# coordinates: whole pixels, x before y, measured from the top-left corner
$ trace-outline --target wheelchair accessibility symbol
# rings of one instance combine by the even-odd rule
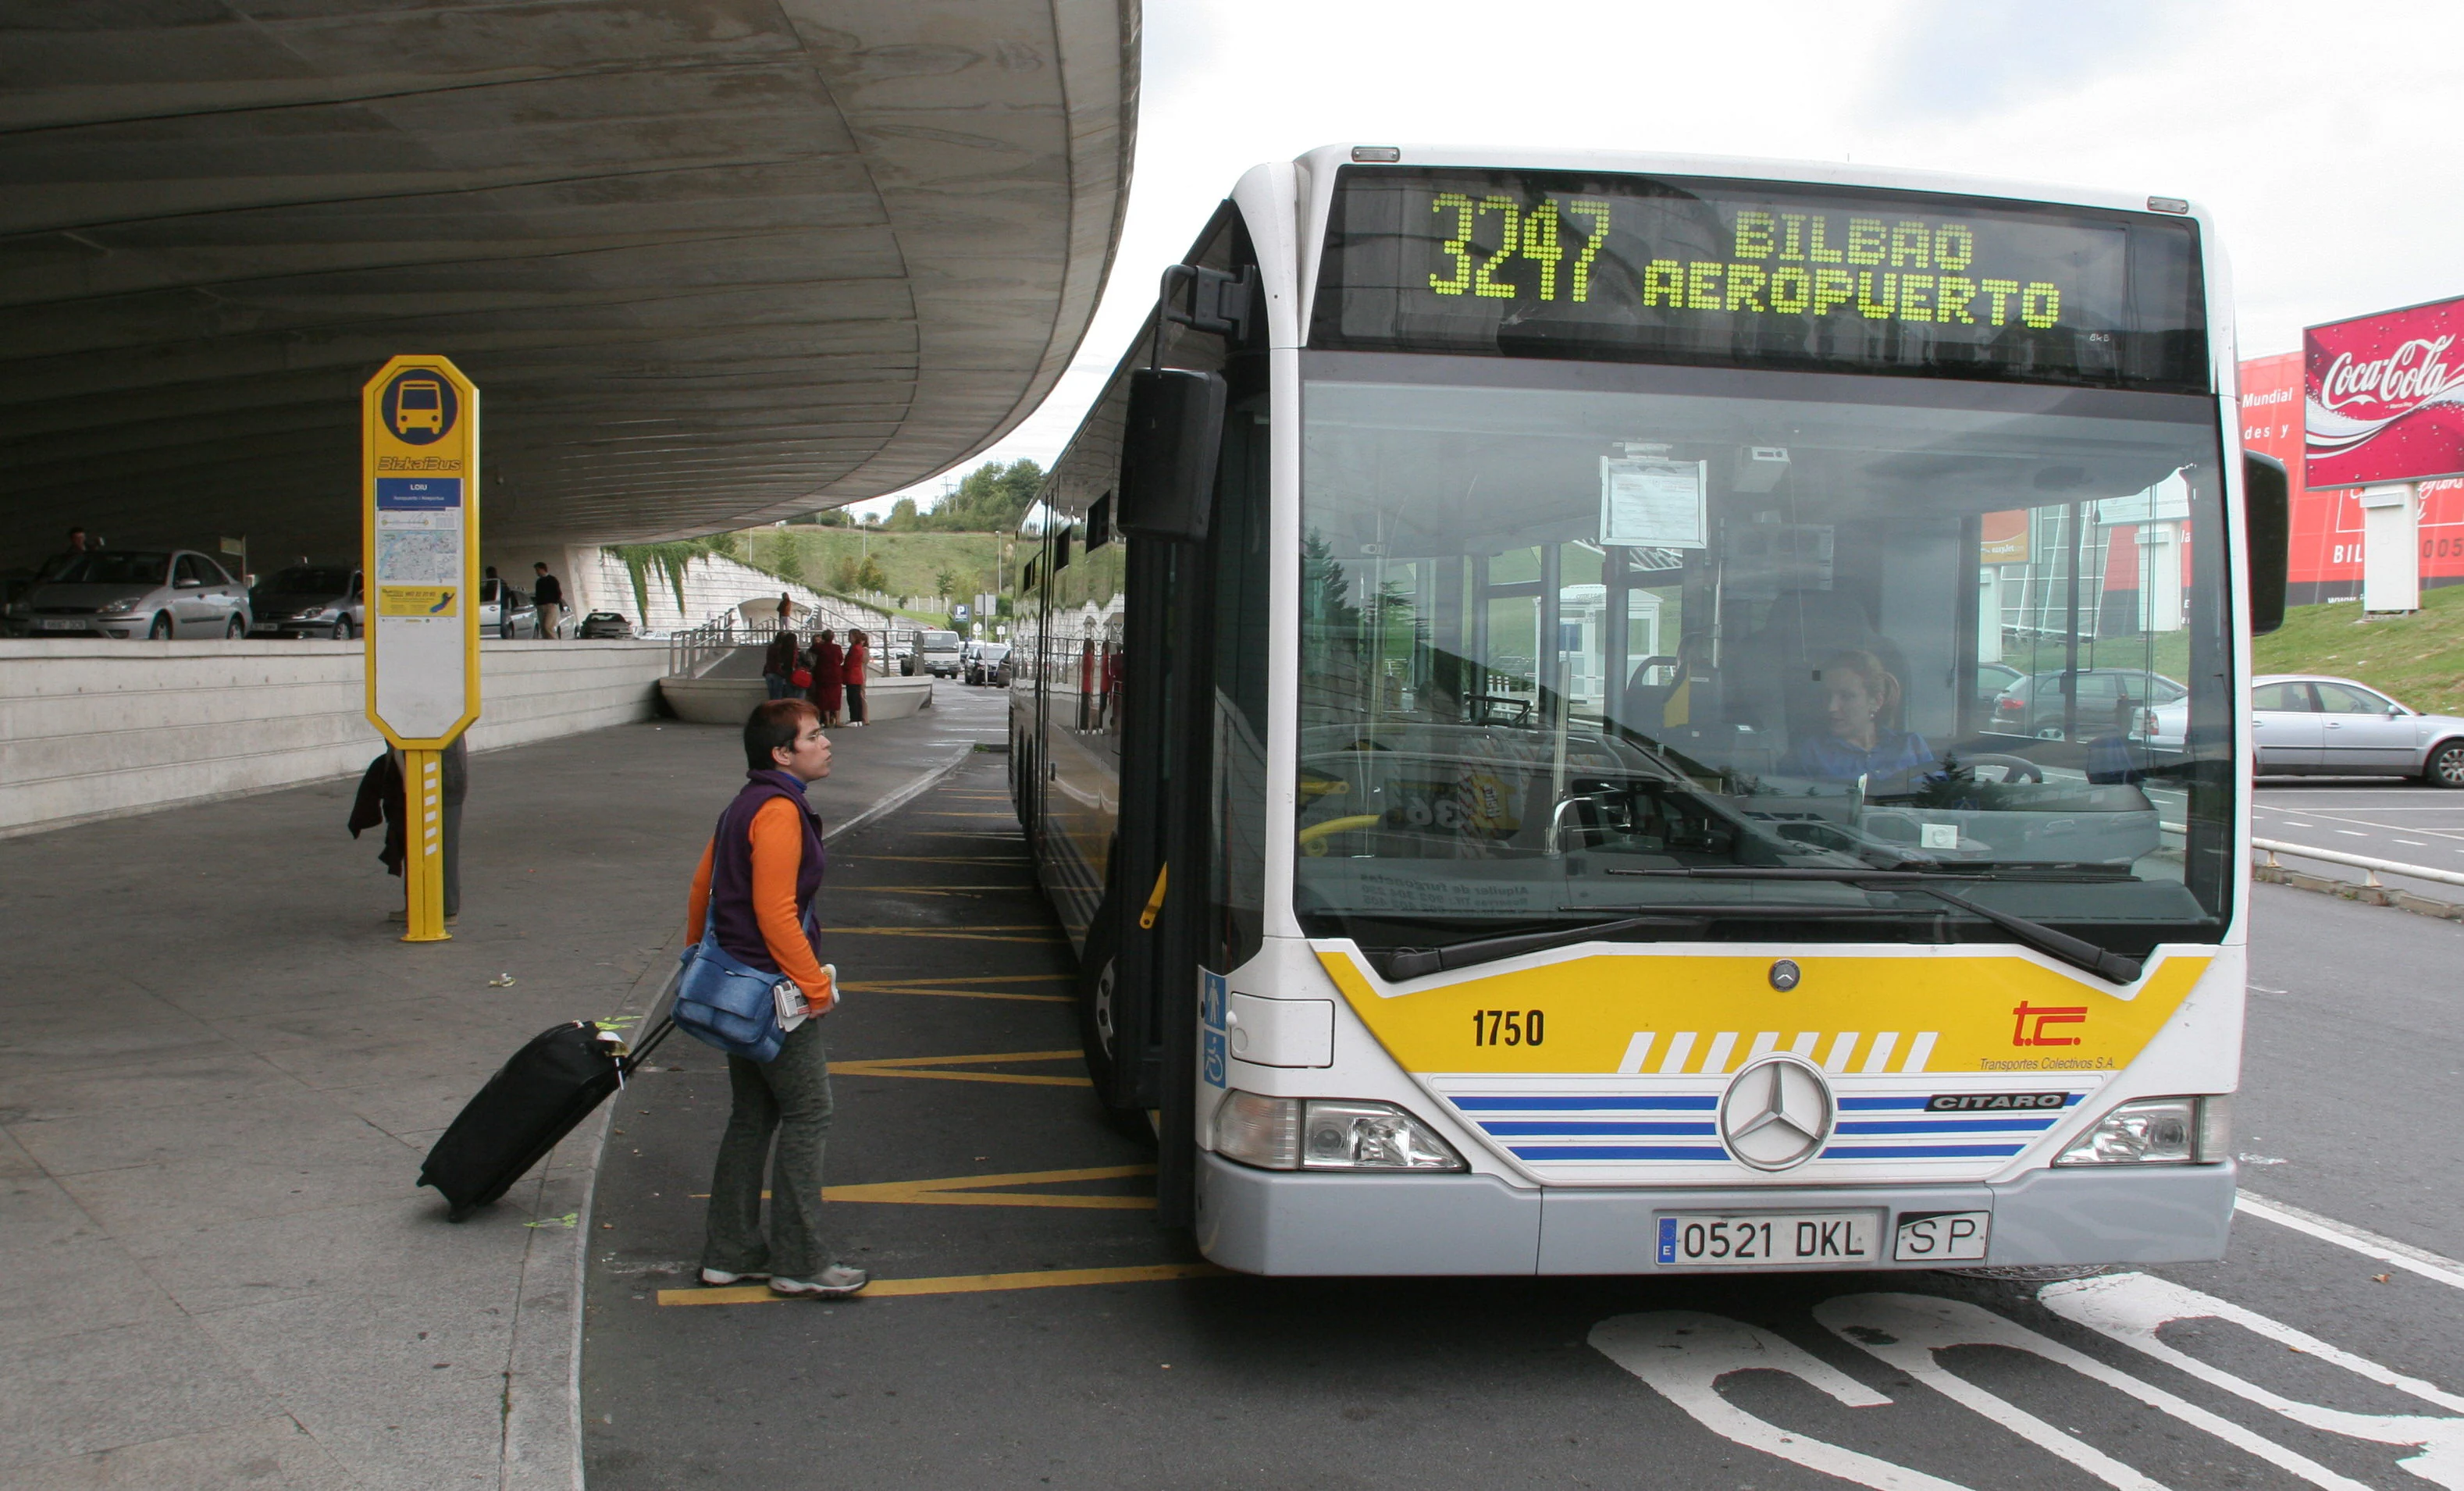
[[[452,431],[460,414],[458,395],[451,382],[433,369],[414,368],[398,373],[385,387],[380,401],[380,418],[386,434],[405,444],[431,445]]]

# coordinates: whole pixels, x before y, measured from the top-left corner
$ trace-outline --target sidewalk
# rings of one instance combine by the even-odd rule
[[[385,917],[402,893],[376,863],[377,839],[344,834],[351,780],[0,841],[0,1484],[37,1487],[572,1487],[579,1477],[574,1371],[581,1237],[563,1218],[584,1212],[607,1108],[495,1208],[457,1227],[413,1180],[426,1146],[510,1052],[554,1021],[638,1011],[658,990],[681,930],[683,890],[702,841],[743,769],[736,732],[670,722],[625,726],[474,756],[464,822],[462,912],[451,943],[412,947]],[[923,783],[1000,731],[1001,694],[945,687],[921,717],[836,735],[836,771],[810,795],[830,828]]]

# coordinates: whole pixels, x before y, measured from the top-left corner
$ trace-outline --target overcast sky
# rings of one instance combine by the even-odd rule
[[[1324,143],[1425,142],[1676,151],[1864,163],[2189,196],[2214,213],[2232,264],[2243,357],[2298,349],[2304,324],[2464,293],[2464,135],[2452,121],[2464,86],[2464,8],[2450,1],[2273,3],[2268,0],[1862,0],[1855,4],[1551,0],[1516,5],[1417,0],[1147,0],[1139,140],[1125,235],[1093,329],[1053,397],[985,458],[1054,457],[1151,304],[1160,268],[1177,259],[1244,169]]]

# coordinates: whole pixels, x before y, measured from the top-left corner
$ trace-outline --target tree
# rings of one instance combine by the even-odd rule
[[[858,556],[851,554],[841,554],[833,564],[831,572],[832,588],[843,594],[852,593],[861,588]]]
[[[886,527],[891,531],[908,532],[915,531],[921,527],[920,515],[915,501],[911,497],[901,497],[894,503]]]
[[[888,589],[887,576],[877,558],[867,555],[856,574],[855,589],[866,592],[882,592]]]
[[[937,571],[935,577],[935,595],[943,603],[946,607],[950,598],[957,589],[957,577],[951,569],[944,567]]]
[[[1023,458],[1012,463],[987,462],[971,471],[928,514],[920,515],[916,526],[926,530],[951,532],[1014,532],[1045,483],[1045,471],[1034,460]]]

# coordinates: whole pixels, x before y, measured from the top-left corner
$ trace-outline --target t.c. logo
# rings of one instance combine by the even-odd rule
[[[2085,1006],[2046,1007],[2031,1005],[2023,1000],[2014,1010],[2014,1024],[2012,1043],[2015,1046],[2075,1046],[2083,1042],[2078,1035],[2047,1035],[2046,1028],[2051,1025],[2084,1024],[2089,1012]]]

